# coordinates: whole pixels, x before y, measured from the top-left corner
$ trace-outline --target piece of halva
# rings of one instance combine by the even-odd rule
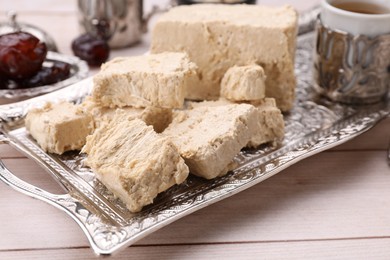
[[[153,126],[154,130],[158,133],[162,132],[170,123],[172,119],[172,109],[168,108],[154,107],[139,108],[131,107],[124,107],[119,109],[126,113],[128,118],[138,118],[144,121],[148,125]],[[80,105],[81,109],[93,116],[95,128],[98,128],[102,123],[110,121],[114,116],[118,108],[103,107],[95,102],[93,100],[90,96],[87,96],[84,101]]]
[[[240,101],[259,100],[265,98],[265,81],[266,77],[264,71],[262,67],[258,65],[249,65],[245,66],[235,66],[227,70],[222,79],[221,84],[220,96],[229,100],[234,101]]]
[[[250,141],[252,136],[258,131],[256,121],[258,116],[258,112],[254,106],[247,104],[228,104],[212,107],[202,106],[187,110],[178,111],[174,111],[172,123],[164,130],[163,134],[172,137],[173,142],[177,145],[181,155],[190,169],[190,173],[209,179],[226,174],[233,162],[234,156],[238,154],[242,148],[246,146]]]
[[[278,107],[285,111],[289,110],[293,105],[296,81],[294,71],[294,62],[297,28],[297,13],[291,6],[285,6],[277,8],[255,5],[221,5],[204,4],[198,5],[179,6],[171,9],[160,17],[152,32],[151,53],[157,53],[168,51],[183,51],[188,53],[189,57],[198,67],[197,74],[199,80],[194,80],[188,85],[187,98],[196,100],[215,99],[220,95],[220,83],[223,76],[230,67],[257,64],[262,66],[267,76],[266,83],[266,96],[275,98]]]
[[[52,153],[61,154],[67,151],[81,149],[85,143],[85,139],[87,135],[91,134],[94,129],[93,118],[88,114],[81,110],[74,104],[63,101],[57,104],[47,103],[44,107],[32,109],[27,113],[25,120],[25,125],[27,130],[30,134],[37,142],[44,151]]]
[[[257,134],[253,135],[249,143],[248,142],[248,147],[257,147],[262,144],[274,141],[282,140],[284,136],[285,132],[285,123],[283,115],[276,105],[275,99],[271,98],[264,98],[266,99],[256,101],[252,101],[249,103],[256,107],[258,111],[257,124],[258,130]]]
[[[257,109],[257,116],[255,121],[256,125],[257,131],[253,131],[250,140],[246,146],[249,147],[255,148],[262,144],[270,142],[282,140],[284,136],[285,130],[285,125],[283,115],[280,110],[276,105],[275,99],[271,98],[264,98],[264,99],[253,101],[246,103],[252,105]],[[235,104],[235,103],[226,99],[221,98],[215,101],[191,102],[187,102],[187,106],[190,110],[192,108],[207,107],[224,106],[230,104]]]
[[[189,171],[183,160],[180,156],[176,146],[174,145],[169,137],[164,137],[156,133],[151,126],[147,126],[141,119],[129,119],[126,114],[118,110],[112,120],[107,123],[103,123],[92,135],[88,136],[86,144],[83,148],[82,152],[88,153],[85,163],[93,170],[97,177],[111,192],[122,200],[131,212],[137,212],[141,210],[143,206],[150,204],[159,193],[164,191],[176,184],[180,184],[187,178]]]
[[[95,102],[105,107],[122,107],[126,106],[139,107],[146,107],[150,106],[172,108],[182,108],[185,96],[186,86],[196,74],[196,65],[190,61],[187,54],[176,52],[165,52],[165,53],[137,56],[125,58],[116,58],[102,65],[100,72],[95,75],[93,79],[94,84],[92,92],[92,96]]]

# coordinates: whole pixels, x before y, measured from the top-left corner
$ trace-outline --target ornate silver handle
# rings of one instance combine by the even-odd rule
[[[59,194],[59,195],[48,192],[42,189],[30,184],[15,176],[5,165],[0,158],[0,180],[4,182],[5,184],[18,191],[24,194],[34,198],[39,199],[57,207],[58,208],[64,208],[64,202],[68,202],[67,205],[70,202],[74,202],[74,199],[68,194]],[[0,144],[9,144],[10,140],[4,135],[0,132]]]
[[[20,179],[13,174],[11,172],[4,164],[0,159],[0,179],[7,185],[16,190],[29,196],[34,198],[39,199],[57,207],[62,207],[60,202],[66,200],[71,200],[71,196],[68,194],[63,194],[59,195],[53,194],[37,187],[26,182]]]
[[[97,243],[92,231],[88,229],[87,221],[88,217],[93,214],[86,208],[78,200],[72,197],[69,193],[63,194],[54,194],[28,183],[17,177],[8,169],[0,158],[0,180],[4,182],[7,185],[15,190],[33,198],[41,200],[63,211],[67,214],[81,227],[95,252],[99,254],[107,254],[107,249],[98,243]],[[0,132],[0,144],[10,144],[13,142]]]

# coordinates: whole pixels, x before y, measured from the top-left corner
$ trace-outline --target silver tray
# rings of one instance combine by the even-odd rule
[[[0,143],[7,143],[37,162],[63,186],[68,194],[62,195],[55,195],[16,178],[0,161],[0,179],[14,189],[35,198],[41,199],[65,212],[77,222],[87,237],[94,251],[98,254],[110,254],[133,243],[151,233],[195,211],[240,192],[276,174],[299,161],[310,156],[345,142],[368,130],[380,120],[388,115],[390,106],[388,102],[362,107],[345,106],[330,102],[320,97],[312,89],[312,56],[314,35],[310,33],[299,37],[296,55],[296,71],[298,82],[296,102],[291,112],[285,114],[286,134],[283,142],[273,145],[264,145],[258,149],[244,150],[234,158],[239,166],[225,176],[210,180],[206,180],[192,176],[183,184],[173,187],[156,198],[153,204],[146,207],[139,213],[132,214],[95,178],[93,173],[82,165],[83,156],[76,153],[67,153],[61,156],[57,156],[43,152],[26,132],[23,123],[23,119],[27,110],[32,107],[41,105],[48,100],[53,101],[64,99],[79,103],[91,90],[92,82],[90,78],[55,92],[25,101],[0,107]]]
[[[66,63],[70,65],[70,76],[66,79],[50,85],[39,86],[31,88],[5,89],[0,89],[0,103],[3,104],[19,101],[36,96],[52,92],[56,90],[60,89],[75,83],[87,77],[89,69],[87,63],[77,57],[49,51],[43,64],[43,66],[50,66],[52,62],[56,61],[60,61]]]

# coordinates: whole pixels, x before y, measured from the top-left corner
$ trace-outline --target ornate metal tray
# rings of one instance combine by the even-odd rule
[[[62,195],[55,195],[26,183],[15,176],[0,162],[0,179],[11,187],[27,195],[43,200],[65,212],[77,222],[86,235],[94,251],[98,254],[110,254],[131,244],[162,227],[184,216],[218,201],[227,198],[264,180],[305,158],[345,142],[368,130],[380,120],[389,114],[389,103],[384,103],[362,107],[345,106],[332,103],[316,95],[313,90],[311,69],[314,34],[310,33],[299,37],[296,55],[296,71],[298,80],[297,97],[295,105],[291,112],[285,115],[286,133],[283,142],[275,145],[267,145],[255,150],[243,150],[235,159],[239,165],[236,169],[225,176],[208,181],[192,176],[182,185],[174,187],[159,195],[153,204],[144,208],[140,213],[132,214],[100,183],[88,169],[82,167],[83,156],[76,153],[68,153],[62,156],[57,156],[44,153],[26,132],[23,123],[24,115],[30,107],[39,106],[48,100],[55,101],[65,98],[78,103],[89,93],[92,83],[90,78],[55,92],[25,101],[0,107],[0,142],[10,144],[37,162],[63,186],[68,194]]]

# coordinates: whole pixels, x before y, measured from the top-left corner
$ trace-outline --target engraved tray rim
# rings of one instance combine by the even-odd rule
[[[134,221],[130,221],[120,225],[118,221],[111,221],[118,216],[110,216],[110,210],[102,212],[96,205],[101,206],[100,198],[89,195],[92,191],[82,186],[76,177],[71,175],[70,171],[58,163],[54,163],[49,160],[57,160],[52,156],[33,152],[14,135],[9,133],[15,129],[20,129],[20,122],[29,108],[42,105],[48,100],[54,101],[65,98],[71,101],[78,101],[90,92],[92,84],[92,79],[88,78],[75,84],[52,93],[17,103],[0,106],[0,144],[9,144],[37,162],[70,192],[64,195],[55,195],[34,186],[19,179],[10,172],[0,160],[0,179],[12,188],[32,197],[43,200],[65,212],[77,222],[87,237],[95,253],[100,254],[111,254],[135,242],[149,234],[195,211],[238,193],[270,177],[301,160],[325,150],[343,143],[368,130],[383,118],[389,114],[389,105],[387,101],[370,107],[356,108],[333,104],[314,95],[306,99],[301,97],[306,94],[298,90],[295,108],[307,113],[325,113],[329,118],[336,117],[337,113],[342,113],[335,122],[306,122],[304,126],[320,123],[321,127],[293,141],[291,135],[289,141],[277,149],[265,154],[256,154],[239,167],[232,173],[219,178],[212,182],[203,184],[209,189],[196,192],[186,198],[174,197],[170,205],[159,204],[153,209],[148,211],[143,215],[134,217]],[[305,61],[300,63],[304,68],[297,73],[298,86],[311,86],[309,70]],[[298,43],[306,43],[313,37],[313,33],[299,36]],[[289,116],[293,116],[300,111],[293,111]],[[250,150],[246,155],[251,157]],[[66,174],[71,176],[65,178]]]

